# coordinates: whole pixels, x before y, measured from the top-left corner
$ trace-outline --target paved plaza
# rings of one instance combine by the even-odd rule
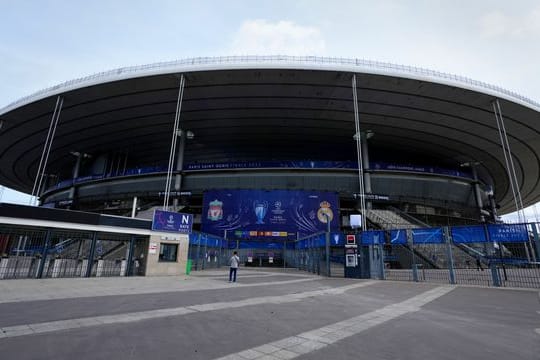
[[[188,276],[172,277],[92,278],[0,281],[0,358],[6,359],[334,359],[538,359],[540,352],[540,298],[537,290],[485,288],[406,282],[324,278],[293,270],[255,270],[240,268],[238,283],[228,283],[226,268],[220,270],[200,271]]]

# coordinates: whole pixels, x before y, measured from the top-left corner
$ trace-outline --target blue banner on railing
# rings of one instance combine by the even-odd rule
[[[221,247],[227,248],[227,240],[219,237],[203,233],[191,233],[189,236],[190,245],[197,245],[210,247],[223,248]]]
[[[479,243],[488,242],[484,225],[476,225],[474,226],[464,226],[452,227],[451,230],[452,239],[454,243]]]
[[[385,232],[381,230],[375,230],[373,231],[366,231],[362,232],[361,237],[361,241],[363,245],[373,245],[384,244],[385,242]]]
[[[439,244],[444,242],[444,240],[442,228],[425,228],[421,229],[412,229],[413,244]]]
[[[157,231],[161,231],[181,233],[187,234],[191,233],[192,229],[193,221],[193,215],[173,212],[164,211],[156,209],[154,213],[152,224],[152,230]]]
[[[527,228],[526,224],[488,224],[488,230],[490,241],[495,242],[525,242],[529,240]]]
[[[337,233],[331,233],[330,236],[330,246],[336,247],[345,245],[345,236],[343,233],[339,233],[335,232]]]
[[[326,244],[326,235],[325,233],[321,233],[321,234],[300,240],[295,243],[295,248],[298,249],[304,249],[315,248],[324,247]]]
[[[404,229],[398,229],[394,230],[390,230],[390,244],[393,245],[403,244],[407,244],[407,237],[406,230]]]

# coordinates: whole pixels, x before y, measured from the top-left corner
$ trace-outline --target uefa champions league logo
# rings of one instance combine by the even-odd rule
[[[260,201],[256,200],[253,204],[253,208],[257,219],[256,224],[264,224],[263,220],[266,215],[268,208],[268,202],[266,201]]]

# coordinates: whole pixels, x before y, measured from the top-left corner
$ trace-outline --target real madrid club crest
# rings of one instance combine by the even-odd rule
[[[223,217],[223,202],[220,201],[216,199],[216,200],[210,202],[209,205],[208,215],[207,215],[209,220],[213,221],[217,221],[222,219]]]
[[[319,221],[323,223],[327,223],[327,219],[331,220],[329,221],[331,222],[333,218],[333,211],[330,209],[331,205],[328,201],[324,201],[320,203],[320,207],[317,213],[317,217]]]

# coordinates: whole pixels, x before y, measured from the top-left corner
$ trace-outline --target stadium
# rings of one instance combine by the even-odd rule
[[[339,193],[342,216],[358,210],[355,194],[360,194],[352,81],[355,74],[360,133],[364,136],[364,177],[370,178],[365,190],[373,207],[389,206],[430,217],[444,217],[443,223],[480,220],[481,210],[491,212],[490,195],[502,215],[515,210],[511,181],[506,166],[493,105],[499,100],[523,206],[539,201],[540,105],[503,89],[467,79],[417,68],[358,60],[284,57],[232,57],[193,59],[115,70],[65,83],[24,98],[0,110],[2,125],[0,132],[0,183],[31,194],[58,97],[63,100],[39,195],[42,206],[63,207],[106,213],[129,214],[136,195],[140,210],[162,203],[176,109],[179,104],[179,128],[190,135],[182,145],[180,167],[172,170],[182,175],[181,188],[175,189],[184,211],[201,214],[203,191],[211,189],[274,189],[331,191]],[[181,74],[184,78],[183,99],[179,100]]]
[[[118,69],[74,80],[38,92],[0,109],[0,184],[37,196],[42,207],[146,218],[158,207],[194,214],[194,228],[220,237],[252,240],[307,235],[324,230],[329,221],[333,231],[353,231],[350,215],[364,214],[363,227],[390,229],[404,227],[415,222],[429,226],[478,224],[498,221],[498,216],[540,201],[540,104],[502,88],[462,77],[420,68],[356,59],[274,56],[198,58]],[[311,212],[303,214],[290,227],[279,213],[314,198]],[[239,209],[235,217],[226,217],[228,196]],[[249,212],[258,218],[247,226],[240,214]],[[262,221],[270,211],[277,220],[271,225]]]

